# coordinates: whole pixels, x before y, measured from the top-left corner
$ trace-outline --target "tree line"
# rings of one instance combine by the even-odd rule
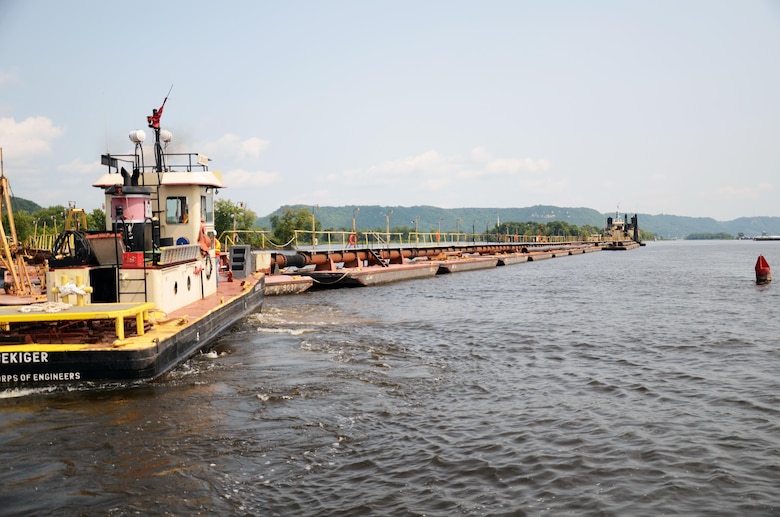
[[[499,238],[504,235],[516,235],[528,237],[545,236],[545,237],[564,236],[586,239],[592,235],[601,235],[604,229],[590,225],[579,226],[556,220],[543,223],[530,221],[526,222],[503,222],[484,229],[463,225],[457,233],[470,235],[474,234],[489,238]],[[313,231],[352,231],[351,227],[342,226],[338,227],[324,228],[309,208],[287,208],[279,215],[270,216],[271,231],[275,244],[282,245],[292,240],[296,230]],[[413,224],[407,225],[395,225],[390,228],[390,234],[400,234],[405,238],[416,231]],[[383,233],[388,229],[383,227],[365,228],[355,228],[359,232],[374,232]]]
[[[287,208],[281,213],[270,217],[271,229],[256,227],[257,214],[242,203],[235,203],[227,199],[217,199],[214,206],[214,219],[216,234],[222,238],[235,230],[239,236],[238,241],[260,247],[269,238],[277,247],[287,244],[294,238],[296,230],[311,231],[336,231],[351,232],[352,228],[346,226],[323,228],[322,222],[307,207]],[[604,229],[589,224],[578,226],[557,219],[543,223],[532,221],[521,222],[507,221],[480,228],[464,225],[456,232],[462,235],[474,235],[478,238],[502,240],[502,236],[547,237],[572,237],[584,240],[593,235],[601,235]],[[14,220],[18,238],[21,243],[36,235],[55,235],[63,230],[70,208],[59,205],[46,208],[39,208],[31,211],[14,209]],[[86,214],[88,230],[103,232],[106,228],[106,215],[103,209],[95,209]],[[392,226],[389,231],[393,234],[400,234],[405,238],[417,231],[414,224]],[[357,232],[374,232],[383,233],[388,229],[384,227],[356,227]],[[729,236],[714,237],[707,233],[708,237],[692,235],[687,238],[733,238]],[[7,214],[3,214],[3,227],[8,228]],[[261,231],[268,235],[262,236]]]
[[[19,242],[24,242],[33,237],[40,236],[55,236],[64,230],[67,219],[73,208],[57,205],[46,208],[42,208],[35,204],[24,200],[17,204],[13,198],[12,205],[14,224]],[[242,230],[253,230],[257,215],[253,211],[248,209],[243,203],[234,203],[229,200],[218,199],[215,203],[215,229],[218,236],[233,229]],[[84,231],[106,231],[106,215],[105,210],[97,208],[85,213],[87,227],[83,228],[80,216],[76,217],[79,228]],[[11,227],[5,210],[2,216],[2,223],[7,233]]]

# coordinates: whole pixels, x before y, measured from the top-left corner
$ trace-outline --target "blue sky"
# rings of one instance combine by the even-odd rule
[[[742,216],[780,216],[780,1],[456,1],[149,2],[3,0],[0,4],[0,143],[13,193],[46,206],[71,202],[89,209],[101,206],[103,193],[89,185],[102,174],[101,153],[131,153],[130,130],[146,129],[146,118],[174,85],[161,124],[174,134],[174,150],[199,152],[212,158],[211,169],[223,171],[226,187],[218,194],[264,215],[285,204],[471,207],[523,207],[537,204],[731,219]]]

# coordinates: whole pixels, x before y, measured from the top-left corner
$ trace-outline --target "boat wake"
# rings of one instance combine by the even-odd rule
[[[258,332],[269,333],[287,333],[295,335],[313,331],[319,328],[364,325],[369,325],[375,321],[350,314],[346,314],[333,307],[315,307],[308,306],[304,309],[290,308],[264,308],[263,313],[255,313],[249,317],[249,321],[258,325]]]
[[[257,330],[259,333],[270,334],[287,334],[295,336],[301,335],[310,332],[314,332],[316,329],[308,328],[302,328],[298,329],[290,328],[276,328],[258,327]]]
[[[56,387],[43,387],[39,388],[17,388],[5,390],[0,390],[0,399],[10,399],[22,397],[26,397],[32,395],[43,394],[47,394],[52,392],[56,390]]]

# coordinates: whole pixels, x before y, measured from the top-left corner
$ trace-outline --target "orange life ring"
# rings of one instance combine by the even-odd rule
[[[355,246],[357,243],[357,235],[353,233],[349,236],[349,240],[348,241],[350,245]]]
[[[209,237],[206,233],[205,226],[201,225],[199,238],[199,242],[201,249],[201,251],[204,255],[207,254],[211,245],[211,241]]]

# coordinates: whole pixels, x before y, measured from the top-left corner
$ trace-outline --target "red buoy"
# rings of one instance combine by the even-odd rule
[[[770,266],[762,255],[760,255],[757,261],[755,266],[756,280],[757,284],[767,283],[771,281],[771,273]]]

